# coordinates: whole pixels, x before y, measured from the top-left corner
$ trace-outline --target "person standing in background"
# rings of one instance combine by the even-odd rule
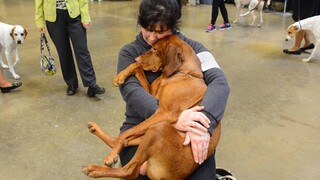
[[[41,33],[46,33],[45,25],[58,53],[63,77],[68,87],[67,90],[67,95],[71,96],[75,94],[79,87],[73,54],[74,50],[75,57],[80,75],[83,83],[84,87],[88,87],[87,94],[89,97],[93,97],[97,94],[101,94],[105,93],[105,89],[103,87],[99,87],[96,83],[96,78],[90,54],[87,45],[87,38],[86,31],[90,24],[90,19],[88,5],[88,0],[74,0],[70,1],[66,0],[35,0],[36,11],[35,12],[35,18],[37,27]]]
[[[229,22],[227,9],[226,9],[224,0],[213,0],[212,5],[211,17],[211,21],[206,30],[206,32],[212,32],[216,30],[216,25],[215,25],[218,15],[219,11],[219,7],[224,21],[224,23],[219,26],[219,28],[220,30],[229,29],[231,28],[231,26]]]

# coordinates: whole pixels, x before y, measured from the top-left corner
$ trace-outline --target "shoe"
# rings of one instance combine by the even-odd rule
[[[216,29],[215,25],[211,24],[209,24],[206,30],[206,32],[212,32],[216,30]]]
[[[220,30],[229,29],[231,28],[231,24],[229,23],[224,23],[220,25],[219,28]]]
[[[77,90],[78,90],[78,85],[74,85],[72,86],[68,86],[67,91],[67,95],[70,96],[75,95]]]
[[[283,52],[287,54],[298,55],[302,54],[301,53],[300,49],[295,51],[289,51],[288,49],[284,49]]]
[[[23,84],[20,82],[18,83],[12,83],[12,85],[8,87],[0,87],[2,93],[7,93],[14,89],[15,89],[21,86]]]
[[[97,94],[103,94],[105,93],[105,89],[102,87],[97,86],[99,85],[93,85],[95,86],[90,86],[88,89],[87,94],[89,97],[93,97]]]
[[[300,48],[299,50],[302,52],[306,50],[313,49],[315,47],[313,43],[312,42],[309,46]]]

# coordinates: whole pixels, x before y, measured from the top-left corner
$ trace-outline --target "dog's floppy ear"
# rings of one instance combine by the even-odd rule
[[[176,46],[170,45],[169,43],[167,50],[165,58],[164,71],[163,73],[168,77],[169,76],[179,69],[179,68],[182,64],[183,60],[184,62],[184,57],[182,53],[182,49]]]
[[[28,33],[26,29],[24,29],[24,36],[25,40]]]
[[[11,30],[10,35],[14,41],[14,32],[16,27],[14,26]]]
[[[294,25],[294,30],[298,31],[300,28],[300,26],[298,25]]]

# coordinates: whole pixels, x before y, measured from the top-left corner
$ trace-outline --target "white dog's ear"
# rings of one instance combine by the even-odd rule
[[[14,26],[11,30],[10,35],[14,41],[14,32],[16,27]]]
[[[299,30],[301,28],[297,25],[295,25],[294,28],[295,30]]]
[[[25,40],[28,33],[26,29],[24,29],[24,36]]]

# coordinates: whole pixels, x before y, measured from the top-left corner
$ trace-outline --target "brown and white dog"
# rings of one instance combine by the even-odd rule
[[[263,22],[262,12],[264,5],[264,1],[262,0],[234,0],[235,4],[237,8],[237,11],[235,21],[234,19],[233,23],[237,23],[240,16],[243,17],[250,13],[252,13],[251,14],[253,18],[253,22],[252,20],[251,26],[255,26],[254,25],[256,19],[256,16],[254,12],[254,11],[257,7],[259,13],[260,21],[257,26],[260,28]],[[246,13],[242,14],[240,14],[241,10],[245,5],[248,5],[248,9],[249,9]],[[270,1],[266,2],[269,3],[270,3]]]
[[[311,54],[308,58],[302,59],[303,62],[309,62],[315,55],[320,45],[320,15],[316,16],[314,16],[309,18],[303,19],[305,20],[298,21],[292,24],[288,27],[287,32],[288,33],[285,40],[287,41],[291,39],[298,31],[303,30],[308,30],[313,34],[316,41],[315,44],[315,46]]]
[[[19,75],[15,73],[14,67],[19,61],[19,56],[17,47],[18,45],[23,43],[27,35],[27,31],[20,25],[11,25],[0,22],[0,61],[2,68],[8,68],[15,79],[20,79]],[[6,57],[8,65],[7,65],[3,62],[2,55],[2,50],[4,50]],[[15,61],[13,64],[11,57],[12,52],[16,53],[15,54]]]

